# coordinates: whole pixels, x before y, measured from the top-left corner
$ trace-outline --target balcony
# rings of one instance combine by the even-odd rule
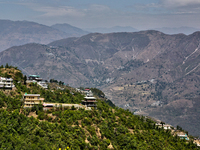
[[[42,104],[42,102],[24,102],[24,104],[33,104],[31,105],[38,104]]]
[[[95,104],[87,104],[87,107],[97,107],[97,105]]]
[[[29,100],[32,101],[44,101],[44,98],[38,98],[40,99],[36,98],[25,98],[25,101]]]

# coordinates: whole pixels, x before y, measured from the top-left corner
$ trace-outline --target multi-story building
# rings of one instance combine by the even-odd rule
[[[25,93],[23,97],[24,101],[24,107],[33,107],[35,105],[43,104],[44,100],[44,98],[40,98],[40,94],[27,94]]]
[[[8,78],[0,77],[0,89],[4,88],[5,89],[13,89],[11,88],[15,87],[13,83],[13,79],[12,78]]]
[[[88,96],[83,98],[85,99],[83,101],[82,99],[82,104],[86,106],[87,107],[92,107],[96,108],[97,107],[96,102],[97,102],[95,97]]]

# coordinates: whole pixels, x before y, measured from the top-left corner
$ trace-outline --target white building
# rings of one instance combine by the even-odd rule
[[[48,87],[47,83],[43,81],[42,77],[41,79],[39,75],[29,75],[28,80],[25,82],[30,83],[32,83],[30,82],[36,83],[43,88],[47,89]]]
[[[12,78],[8,78],[0,77],[0,89],[4,88],[7,89],[13,89],[11,88],[15,87],[13,83],[13,79]]]
[[[46,82],[42,81],[38,82],[37,83],[37,84],[46,89],[48,88],[48,84],[47,86]]]
[[[171,130],[172,128],[172,126],[168,124],[165,125],[164,123],[163,125],[159,123],[154,124],[160,128],[164,127],[162,128],[166,130],[168,129]]]

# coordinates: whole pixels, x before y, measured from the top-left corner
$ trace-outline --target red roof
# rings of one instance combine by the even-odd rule
[[[85,91],[89,91],[91,89],[85,89]]]

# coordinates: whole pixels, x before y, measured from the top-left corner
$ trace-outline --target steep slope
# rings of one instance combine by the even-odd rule
[[[75,68],[73,66],[79,63],[81,63],[75,55],[70,50],[66,51],[66,49],[60,48],[59,50],[54,48],[51,48],[45,45],[43,45],[31,43],[32,44],[25,44],[27,45],[13,47],[7,50],[3,51],[1,56],[0,57],[2,63],[5,64],[5,62],[14,66],[18,66],[21,69],[23,69],[24,73],[28,75],[31,74],[38,74],[42,77],[46,79],[50,79],[52,78],[62,80],[66,82],[66,84],[69,79],[72,82],[76,82],[78,83],[82,81],[82,80],[86,82],[87,82],[87,80],[82,73]]]
[[[167,49],[172,49],[176,45],[176,41],[178,44],[182,39],[186,37],[185,35],[174,35],[172,36],[166,35],[160,32],[154,31],[142,31],[144,32],[128,33],[123,33],[101,34],[98,33],[94,34],[90,34],[77,39],[73,41],[70,37],[70,39],[62,40],[50,43],[49,45],[54,46],[62,46],[66,48],[72,48],[81,61],[86,63],[87,66],[92,68],[89,70],[93,70],[93,74],[92,79],[98,80],[100,84],[96,83],[96,84],[101,85],[105,84],[107,80],[116,79],[114,80],[120,79],[121,74],[127,74],[137,68],[142,66],[164,52]],[[153,75],[157,74],[156,71]],[[103,67],[105,69],[99,69]],[[142,77],[141,75],[137,77]]]
[[[180,139],[180,137],[176,136],[178,132],[184,132],[184,130],[165,130],[156,126],[154,121],[147,117],[133,115],[130,111],[115,107],[112,107],[107,104],[101,99],[97,99],[97,109],[86,110],[82,108],[77,109],[73,107],[68,107],[56,106],[48,110],[44,110],[42,104],[37,104],[30,108],[24,108],[24,103],[22,98],[25,93],[35,93],[40,94],[41,97],[45,99],[45,102],[67,103],[69,104],[80,103],[84,96],[77,92],[72,88],[68,86],[63,86],[63,90],[53,88],[44,89],[34,83],[24,83],[25,79],[19,70],[15,69],[7,65],[6,69],[1,66],[0,71],[8,71],[4,73],[11,75],[14,79],[15,88],[12,90],[0,90],[0,140],[0,149],[14,149],[27,150],[27,146],[29,150],[41,149],[90,149],[139,149],[143,150],[150,149],[170,149],[197,150],[200,148],[194,143],[194,136],[188,135],[189,140],[188,141]]]
[[[127,108],[137,112],[137,113],[142,114],[150,115],[157,118],[165,121],[175,126],[178,125],[183,124],[183,126],[193,134],[200,135],[198,124],[198,117],[194,117],[199,115],[199,111],[191,111],[194,110],[198,110],[199,88],[200,83],[199,72],[199,68],[200,46],[199,48],[200,31],[188,36],[181,35],[177,35],[182,37],[179,42],[176,39],[175,45],[171,48],[166,49],[165,51],[150,61],[146,63],[142,66],[131,72],[123,76],[117,81],[109,86],[105,86],[104,91],[111,99],[115,99],[115,104],[124,108]],[[177,106],[181,106],[183,107],[177,108],[172,104],[177,103]],[[195,102],[193,102],[192,98],[197,98]]]

